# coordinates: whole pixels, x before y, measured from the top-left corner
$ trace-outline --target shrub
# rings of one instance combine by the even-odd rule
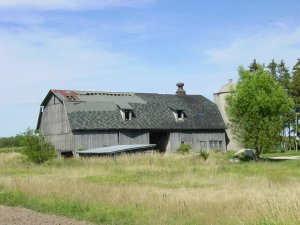
[[[43,137],[38,135],[38,133],[33,130],[29,129],[24,133],[24,144],[23,142],[24,147],[23,154],[27,155],[28,160],[35,163],[42,163],[49,160],[54,158],[57,157],[57,154],[54,147],[51,143],[45,141]]]
[[[181,144],[179,148],[178,147],[177,152],[182,153],[187,153],[192,149],[191,145],[187,144]]]
[[[205,161],[208,159],[209,155],[209,150],[200,150],[199,156]]]

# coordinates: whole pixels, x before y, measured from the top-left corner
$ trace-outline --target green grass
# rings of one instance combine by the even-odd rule
[[[41,212],[61,215],[77,219],[90,221],[99,224],[173,224],[229,224],[243,224],[247,225],[262,224],[299,224],[300,218],[300,204],[299,200],[300,190],[300,161],[296,160],[276,162],[256,161],[237,163],[230,163],[229,159],[233,153],[211,153],[206,161],[197,155],[138,155],[122,156],[114,158],[57,159],[40,165],[29,163],[21,154],[14,152],[0,153],[0,204],[15,206],[21,206]]]
[[[97,223],[98,224],[120,224],[120,220],[124,224],[132,224],[133,219],[139,217],[143,217],[147,216],[142,209],[134,208],[122,208],[115,206],[111,205],[101,205],[101,203],[93,204],[86,204],[81,202],[71,201],[67,201],[63,199],[53,198],[45,198],[41,199],[37,197],[29,197],[20,191],[8,191],[0,188],[0,204],[11,206],[22,206],[42,213],[53,214],[74,218],[78,220],[85,220]]]

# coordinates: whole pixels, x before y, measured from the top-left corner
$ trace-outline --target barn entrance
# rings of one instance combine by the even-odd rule
[[[169,142],[170,134],[166,132],[150,132],[150,144],[156,144],[156,149],[157,149],[161,152],[166,152],[167,147]]]

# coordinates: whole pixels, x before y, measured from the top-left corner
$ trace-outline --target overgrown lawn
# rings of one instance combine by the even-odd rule
[[[37,211],[51,213],[102,224],[226,224],[300,224],[300,165],[299,161],[266,162],[268,161],[237,163],[233,164],[228,161],[228,154],[218,153],[211,153],[207,161],[203,161],[198,155],[133,155],[110,158],[58,159],[41,165],[37,165],[27,162],[19,152],[0,153],[0,204],[15,206],[20,205]]]

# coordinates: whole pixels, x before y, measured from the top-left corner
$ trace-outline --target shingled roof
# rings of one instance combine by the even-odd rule
[[[189,95],[183,96],[167,94],[139,93],[92,92],[57,90],[51,90],[42,104],[43,106],[51,95],[52,92],[65,106],[66,111],[70,126],[73,131],[80,130],[124,130],[128,129],[159,130],[225,130],[225,125],[218,109],[216,105],[201,95]],[[124,121],[121,116],[120,109],[131,109],[133,114],[132,120]],[[173,112],[177,110],[183,110],[185,116],[184,121],[177,122]]]

